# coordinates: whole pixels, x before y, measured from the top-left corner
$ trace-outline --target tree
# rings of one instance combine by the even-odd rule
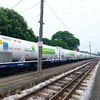
[[[57,46],[67,49],[69,49],[68,45],[66,45],[68,44],[60,40],[50,40],[50,45],[53,46]]]
[[[78,48],[78,47],[80,44],[80,42],[78,38],[74,37],[75,36],[71,33],[67,31],[59,31],[55,33],[52,37],[53,40],[58,40],[63,41],[63,42],[68,44],[69,49],[73,50],[77,48]]]
[[[50,45],[50,41],[52,41],[46,38],[43,38],[43,43],[47,45]]]
[[[4,35],[17,38],[31,41],[34,41],[36,37],[35,36],[33,31],[30,27],[29,29],[28,26],[26,22],[22,16],[13,10],[11,10],[7,8],[0,7],[0,31],[2,35]]]

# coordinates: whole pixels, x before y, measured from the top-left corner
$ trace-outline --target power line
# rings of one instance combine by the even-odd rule
[[[57,18],[58,20],[59,18],[59,20],[64,26],[66,28],[69,30],[69,29],[64,23],[57,15],[46,2],[44,0],[45,3],[54,14]]]
[[[38,15],[35,15],[37,16],[30,18],[32,19],[26,20],[28,21],[32,20],[40,15],[39,13]]]
[[[32,8],[38,5],[40,2],[38,2],[38,3],[22,11],[21,13],[23,13]]]
[[[12,7],[12,9],[22,2],[22,0],[19,1],[19,2]]]
[[[73,7],[83,2],[85,0],[82,0],[66,8],[60,9],[62,10],[55,11],[55,13],[58,13],[68,9]],[[50,13],[44,13],[47,15],[48,14],[52,14]]]
[[[73,7],[83,2],[85,0],[82,0],[66,8],[62,9],[58,11],[56,11],[54,12],[46,2],[45,2],[50,9],[51,9],[54,14],[57,13],[62,12],[62,11]],[[40,2],[28,8],[21,12],[22,13],[32,8],[33,7],[34,7],[40,3]],[[40,15],[39,13],[38,15],[35,15],[37,16],[30,18],[32,19],[26,20],[28,21],[32,20]],[[57,20],[58,18],[61,22],[62,23],[63,23],[66,28],[66,26],[60,19],[56,14]],[[51,14],[50,12],[49,14]],[[67,28],[68,30],[68,27]]]
[[[56,13],[63,12],[61,11],[66,10],[75,6],[83,2],[85,0],[82,0],[68,7],[55,12]]]
[[[38,3],[22,11],[21,13],[23,13],[28,10],[38,5],[40,2],[38,2]],[[40,15],[39,13],[38,15],[35,15],[37,16],[30,18],[32,19],[26,20],[28,21],[32,20]],[[20,0],[16,5],[12,7],[12,9],[22,2],[22,0]]]

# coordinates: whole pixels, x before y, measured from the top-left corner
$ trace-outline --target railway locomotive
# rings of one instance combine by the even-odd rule
[[[28,68],[32,67],[31,66],[35,68],[36,67],[37,67],[38,52],[38,48],[37,43],[23,40],[14,38],[1,35],[0,36],[0,52],[7,53],[11,53],[12,55],[11,57],[12,61],[8,62],[4,61],[0,63],[0,68],[1,72],[6,73],[9,71],[10,72],[14,72],[16,68],[18,70],[23,69],[27,67]],[[43,66],[50,66],[57,65],[68,62],[81,60],[86,59],[93,58],[96,56],[92,54],[90,58],[90,54],[78,52],[77,51],[73,51],[61,48],[62,47],[56,47],[45,45],[43,45],[42,50],[42,56],[43,62],[42,60]],[[1,57],[0,59],[2,59]]]

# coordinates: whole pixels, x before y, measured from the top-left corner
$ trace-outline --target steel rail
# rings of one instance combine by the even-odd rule
[[[26,100],[30,97],[31,97],[41,91],[45,88],[54,83],[58,81],[59,80],[60,80],[68,75],[68,74],[64,76],[48,84],[47,84],[44,86],[36,90],[35,90],[28,94],[18,99],[19,100]],[[89,65],[90,64],[91,66],[91,63],[84,65],[82,68]],[[56,99],[52,99],[52,98],[49,100],[58,100]],[[76,80],[78,78],[73,79]],[[77,70],[74,71],[72,72],[74,72]],[[71,74],[73,73],[68,73]],[[68,88],[68,83],[67,86]],[[78,70],[80,69],[76,69]],[[70,83],[71,85],[71,82]],[[61,89],[61,91],[62,91],[62,90]]]
[[[78,86],[85,78],[91,71],[95,66],[97,64],[95,63],[86,73],[80,80],[72,89],[69,93],[69,94],[65,96],[62,100],[68,100],[71,95]]]
[[[66,89],[76,82],[77,79],[79,79],[80,77],[82,77],[77,84],[74,86],[65,97],[64,99],[61,100],[68,100],[69,97],[71,96],[71,93],[73,92],[77,86],[80,84],[80,83],[86,76],[93,69],[96,63],[93,63],[93,65],[92,65],[82,72],[81,74],[77,76],[75,79],[74,79],[67,85],[61,90],[51,98],[49,100],[58,100],[59,96],[61,96],[66,91]],[[85,75],[83,76],[84,73]],[[92,67],[90,68],[90,67]],[[94,65],[94,66],[93,65]],[[89,70],[89,71],[88,71]],[[87,71],[87,72],[86,71]],[[86,73],[86,74],[85,74]],[[83,77],[82,76],[83,76]]]

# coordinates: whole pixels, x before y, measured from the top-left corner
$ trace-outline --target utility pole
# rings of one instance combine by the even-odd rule
[[[43,30],[43,12],[44,4],[44,0],[41,0],[40,11],[40,22],[39,20],[40,26],[39,32],[38,45],[37,43],[38,47],[38,64],[37,69],[38,73],[42,73],[42,49],[43,41],[42,43]]]
[[[90,59],[91,57],[91,43],[89,44],[90,54]]]

